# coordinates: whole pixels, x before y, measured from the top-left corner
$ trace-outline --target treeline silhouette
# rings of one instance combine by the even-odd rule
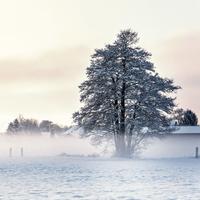
[[[52,136],[56,134],[60,134],[63,133],[69,129],[67,126],[61,126],[48,120],[42,120],[41,122],[37,122],[39,121],[35,119],[27,119],[20,115],[20,116],[9,123],[6,132],[6,134],[11,135],[15,135],[28,134],[32,135],[33,134],[40,134],[44,132],[47,132],[51,134]]]

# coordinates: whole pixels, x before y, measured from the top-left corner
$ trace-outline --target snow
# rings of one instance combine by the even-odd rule
[[[103,199],[143,200],[147,200],[151,199],[156,200],[199,200],[200,190],[200,160],[191,158],[177,159],[152,159],[128,160],[95,158],[77,158],[55,157],[40,157],[35,158],[13,158],[0,160],[0,199],[19,200],[23,200],[27,199],[32,200],[47,200],[88,199],[88,200]]]

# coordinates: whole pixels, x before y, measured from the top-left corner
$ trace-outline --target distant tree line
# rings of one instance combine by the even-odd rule
[[[19,116],[19,117],[15,119],[11,122],[8,125],[6,133],[10,135],[29,134],[40,134],[43,132],[49,132],[52,136],[56,134],[64,133],[68,128],[67,126],[61,127],[60,125],[56,124],[51,121],[47,120],[43,120],[39,123],[37,120],[33,119],[27,119],[22,116]]]

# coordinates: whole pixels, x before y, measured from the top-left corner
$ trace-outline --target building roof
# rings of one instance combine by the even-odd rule
[[[174,131],[173,134],[199,134],[200,136],[200,126],[177,126],[177,130]]]

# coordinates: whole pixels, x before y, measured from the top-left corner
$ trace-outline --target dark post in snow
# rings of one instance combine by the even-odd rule
[[[9,157],[12,157],[12,148],[9,148]]]
[[[195,149],[195,158],[198,158],[199,156],[199,148],[197,146]]]
[[[20,152],[22,158],[24,156],[23,147],[21,147]]]

